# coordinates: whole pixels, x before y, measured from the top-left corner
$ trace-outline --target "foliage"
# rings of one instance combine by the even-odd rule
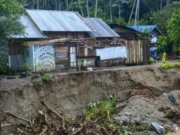
[[[174,44],[175,47],[180,47],[180,9],[179,9],[175,11],[172,16],[169,22],[168,27],[168,34],[170,39]]]
[[[88,17],[88,10],[90,14],[90,17],[94,17],[95,15],[96,8],[95,7],[96,1],[97,1],[97,17],[99,17],[112,23],[113,21],[113,20],[117,20],[114,18],[122,18],[127,22],[131,13],[132,8],[133,6],[134,0],[19,0],[18,1],[25,3],[25,8],[38,9],[57,10],[68,11],[66,10],[73,11],[77,11],[82,15],[84,15],[84,17]],[[162,28],[163,28],[163,33],[166,29],[166,26],[168,21],[168,17],[169,19],[173,11],[171,11],[178,7],[178,3],[175,3],[175,1],[180,1],[180,0],[162,0],[162,7],[160,2],[157,0],[151,1],[153,0],[141,0],[140,3],[140,12],[139,17],[141,21],[137,24],[142,24],[141,22],[143,22],[143,24],[152,24],[152,23],[157,24]],[[111,13],[112,14],[112,21],[111,18]],[[132,16],[134,19],[134,14]],[[114,21],[114,22],[120,22],[118,21]]]
[[[158,39],[158,44],[157,42],[156,46],[158,49],[159,50],[163,50],[168,44],[168,37],[166,36],[159,36]]]
[[[13,75],[15,74],[15,70],[14,70],[11,68],[6,64],[1,64],[0,67],[0,74]]]
[[[46,82],[51,82],[52,80],[50,75],[46,73],[47,74],[42,75],[41,78],[42,81],[48,83]]]
[[[124,132],[119,135],[133,135],[131,132],[125,131]]]
[[[26,62],[23,66],[23,71],[25,71],[26,72],[31,70],[32,69],[32,65],[27,63]]]
[[[151,13],[150,21],[152,24],[156,24],[165,35],[167,34],[167,29],[168,23],[171,17],[173,12],[177,9],[180,8],[180,3],[173,3],[169,4],[170,5],[164,7],[162,10],[157,10],[159,11],[152,10]]]
[[[174,65],[174,67],[179,68],[180,68],[180,62],[176,62]]]
[[[110,97],[109,99],[97,102],[98,103],[94,103],[90,102],[91,103],[87,104],[86,109],[86,120],[88,121],[92,120],[96,120],[98,118],[103,118],[105,120],[109,120],[112,114],[114,113],[115,109],[115,101],[114,97]]]
[[[114,18],[112,21],[112,23],[110,19],[106,19],[105,21],[109,24],[113,23],[122,25],[126,25],[126,23],[124,19],[122,18]]]
[[[5,50],[3,49],[1,49],[0,52],[0,74],[5,74],[10,75],[15,74],[15,71],[11,68],[8,66],[6,60],[7,62],[6,57],[6,56],[3,51]]]
[[[142,34],[141,34],[144,38],[149,39],[150,39],[150,35],[151,36],[149,31],[144,30],[146,31],[142,32]]]
[[[21,4],[16,0],[0,0],[0,32],[0,44],[1,46],[5,44],[8,38],[12,35],[23,34],[23,27],[20,22],[20,16],[23,12],[23,8]]]
[[[161,65],[161,68],[166,69],[173,68],[175,66],[167,61]]]
[[[154,64],[155,62],[153,58],[150,58],[149,62],[147,63],[150,64]]]

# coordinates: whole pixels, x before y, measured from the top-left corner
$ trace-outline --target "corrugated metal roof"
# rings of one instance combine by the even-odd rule
[[[91,37],[120,37],[117,33],[108,26],[102,19],[98,18],[85,18],[85,20],[91,29],[93,31],[89,32]]]
[[[91,31],[89,27],[84,23],[82,16],[80,16],[80,14],[76,12],[63,11],[45,10],[28,10],[30,9],[26,10],[27,13],[33,21],[38,27],[41,31],[45,31],[62,32],[87,32]]]
[[[21,15],[20,21],[25,27],[25,35],[14,35],[10,37],[12,38],[47,38],[47,36],[46,36],[39,31],[33,23],[28,16],[24,15],[22,17]]]
[[[138,26],[129,26],[127,27],[133,28],[133,29],[138,31],[141,32],[150,32],[154,29],[158,27],[155,25],[140,25]]]

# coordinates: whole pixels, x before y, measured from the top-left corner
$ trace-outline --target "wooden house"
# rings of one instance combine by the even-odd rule
[[[155,44],[157,41],[159,36],[162,36],[163,34],[159,28],[158,29],[157,25],[141,25],[137,26],[127,26],[141,33],[148,33],[150,36],[150,42],[151,44]]]
[[[92,30],[88,27],[85,23],[82,17],[76,12],[59,11],[43,10],[25,10],[25,15],[21,19],[22,23],[26,27],[25,29],[26,35],[22,36],[16,36],[12,37],[9,41],[9,64],[12,67],[17,69],[22,67],[23,64],[26,63],[33,65],[34,69],[36,67],[38,71],[50,71],[55,70],[58,66],[62,66],[70,68],[76,67],[77,60],[76,59],[77,50],[77,46],[76,42],[69,42],[70,40],[84,38],[88,38],[89,36],[88,32]],[[67,39],[65,40],[61,41],[58,39]]]
[[[22,24],[25,26],[25,35],[16,35],[12,36],[9,40],[9,65],[13,68],[18,69],[22,69],[23,64],[27,63],[32,66],[34,70],[41,71],[48,71],[57,70],[62,67],[63,68],[76,68],[77,66],[78,58],[84,56],[95,56],[94,52],[87,48],[91,48],[94,46],[98,46],[102,45],[105,46],[110,44],[114,38],[119,37],[119,35],[114,32],[107,24],[100,19],[87,19],[82,17],[79,13],[75,12],[63,11],[41,10],[31,10],[27,9],[21,19]]]
[[[122,25],[114,24],[110,24],[110,26],[114,31],[120,35],[120,39],[119,37],[118,42],[122,42],[127,48],[128,58],[127,56],[126,64],[137,64],[146,63],[148,62],[150,58],[149,51],[149,41],[142,37],[141,33],[138,31],[126,26]]]

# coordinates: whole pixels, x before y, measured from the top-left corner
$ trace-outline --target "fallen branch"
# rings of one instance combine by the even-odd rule
[[[48,127],[46,126],[45,126],[41,133],[38,135],[43,135],[48,131]]]
[[[69,135],[75,135],[81,132],[84,128],[86,124],[82,124],[84,125]]]
[[[39,114],[42,116],[45,123],[48,127],[48,128],[52,128],[51,127],[47,119],[47,115],[45,114],[41,111],[39,111]]]
[[[7,115],[20,120],[25,122],[28,123],[34,135],[36,135],[36,134],[31,123],[31,121],[20,117],[10,112],[6,111],[4,111],[1,107],[0,110],[6,114]]]
[[[44,104],[47,108],[49,110],[53,113],[63,121],[64,118],[64,121],[69,122],[71,121],[68,121],[67,118],[66,120],[64,116],[63,118],[63,116],[59,114],[53,109],[43,101],[42,100],[42,104]]]
[[[108,135],[112,135],[110,134],[109,134],[105,127],[102,127],[103,131]]]

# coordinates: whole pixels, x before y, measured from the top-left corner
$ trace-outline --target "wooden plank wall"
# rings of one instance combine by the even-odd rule
[[[126,40],[126,44],[128,55],[128,57],[126,63],[132,64],[136,64],[145,63],[149,61],[149,45],[148,41],[144,40]]]

